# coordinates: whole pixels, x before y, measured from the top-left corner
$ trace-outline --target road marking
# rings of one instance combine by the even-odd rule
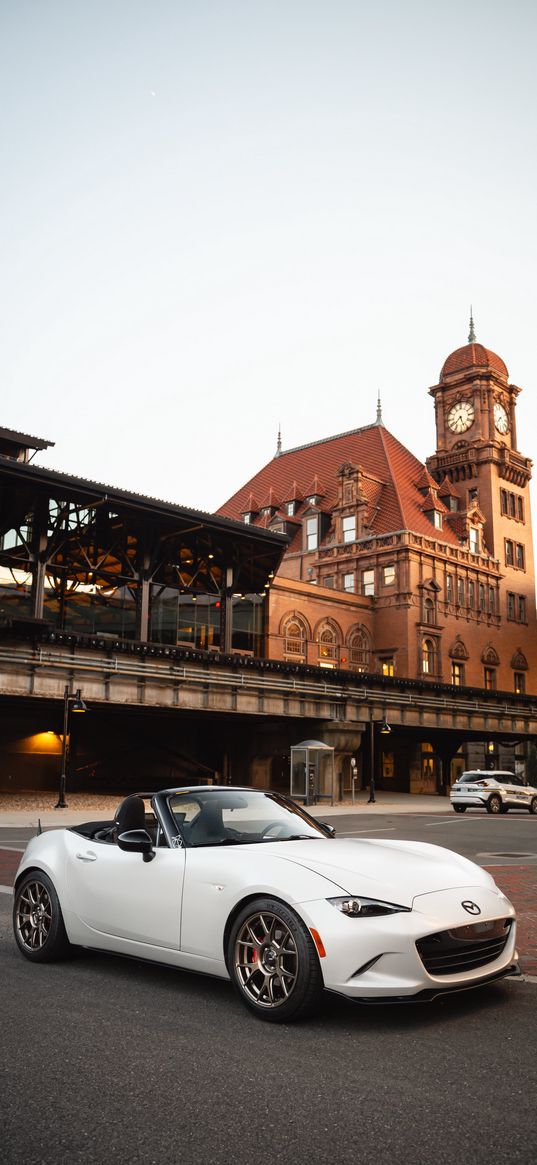
[[[13,891],[13,887],[3,886],[5,885],[0,885],[0,893],[2,893],[12,895]]]
[[[343,833],[336,835],[341,837],[354,836],[360,834],[368,833],[385,832],[395,831],[395,827],[388,827],[384,829],[361,830],[359,831],[346,831]]]
[[[0,851],[6,851],[20,853],[25,853],[25,847],[22,848],[14,846],[3,844],[5,845],[0,846]]]

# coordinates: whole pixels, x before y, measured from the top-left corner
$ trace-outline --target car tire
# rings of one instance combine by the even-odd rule
[[[73,949],[68,940],[58,897],[51,879],[42,871],[35,870],[25,874],[16,888],[13,912],[13,926],[15,938],[20,950],[25,957],[34,962],[45,962],[56,961],[69,956]]]
[[[257,1017],[269,1022],[294,1022],[313,1014],[319,1007],[323,990],[323,978],[316,949],[311,936],[305,925],[295,912],[279,901],[268,898],[259,898],[247,904],[239,913],[232,926],[227,949],[228,968],[232,982],[241,1000]]]
[[[529,810],[530,814],[536,815],[537,813],[537,796],[534,796],[531,800],[529,807]]]
[[[456,813],[464,813],[466,810],[467,806],[460,805],[454,804],[452,807]]]
[[[492,794],[489,799],[486,807],[488,813],[493,814],[500,814],[502,811],[502,801],[499,795],[495,794]]]

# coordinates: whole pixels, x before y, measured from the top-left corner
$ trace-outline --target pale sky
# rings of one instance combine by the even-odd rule
[[[423,461],[435,446],[433,402],[427,394],[449,352],[467,342],[469,305],[473,304],[477,340],[503,356],[513,381],[524,389],[518,404],[519,449],[537,460],[537,347],[535,342],[537,6],[529,0],[405,0],[53,0],[0,0],[0,274],[2,425],[53,440],[56,447],[38,458],[44,465],[182,504],[212,511],[273,456],[280,421],[284,449],[374,422],[379,389],[385,425]]]

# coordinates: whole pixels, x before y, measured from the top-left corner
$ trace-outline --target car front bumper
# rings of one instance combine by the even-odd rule
[[[343,915],[327,901],[303,904],[300,909],[306,925],[320,935],[326,954],[320,961],[326,989],[340,993],[352,999],[367,1001],[408,1000],[433,997],[439,994],[471,988],[514,971],[517,962],[515,912],[508,900],[497,890],[474,886],[417,896],[411,911],[370,918],[354,918]],[[471,970],[457,970],[453,973],[431,974],[422,961],[416,944],[423,939],[465,929],[474,934],[476,925],[487,924],[506,919],[506,940],[500,953]],[[471,917],[462,906],[463,900],[479,904],[479,917]]]

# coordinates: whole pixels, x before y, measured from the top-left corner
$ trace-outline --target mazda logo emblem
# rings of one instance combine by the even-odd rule
[[[470,900],[464,900],[461,904],[464,909],[471,915],[479,915],[481,912],[480,907],[474,902]]]

